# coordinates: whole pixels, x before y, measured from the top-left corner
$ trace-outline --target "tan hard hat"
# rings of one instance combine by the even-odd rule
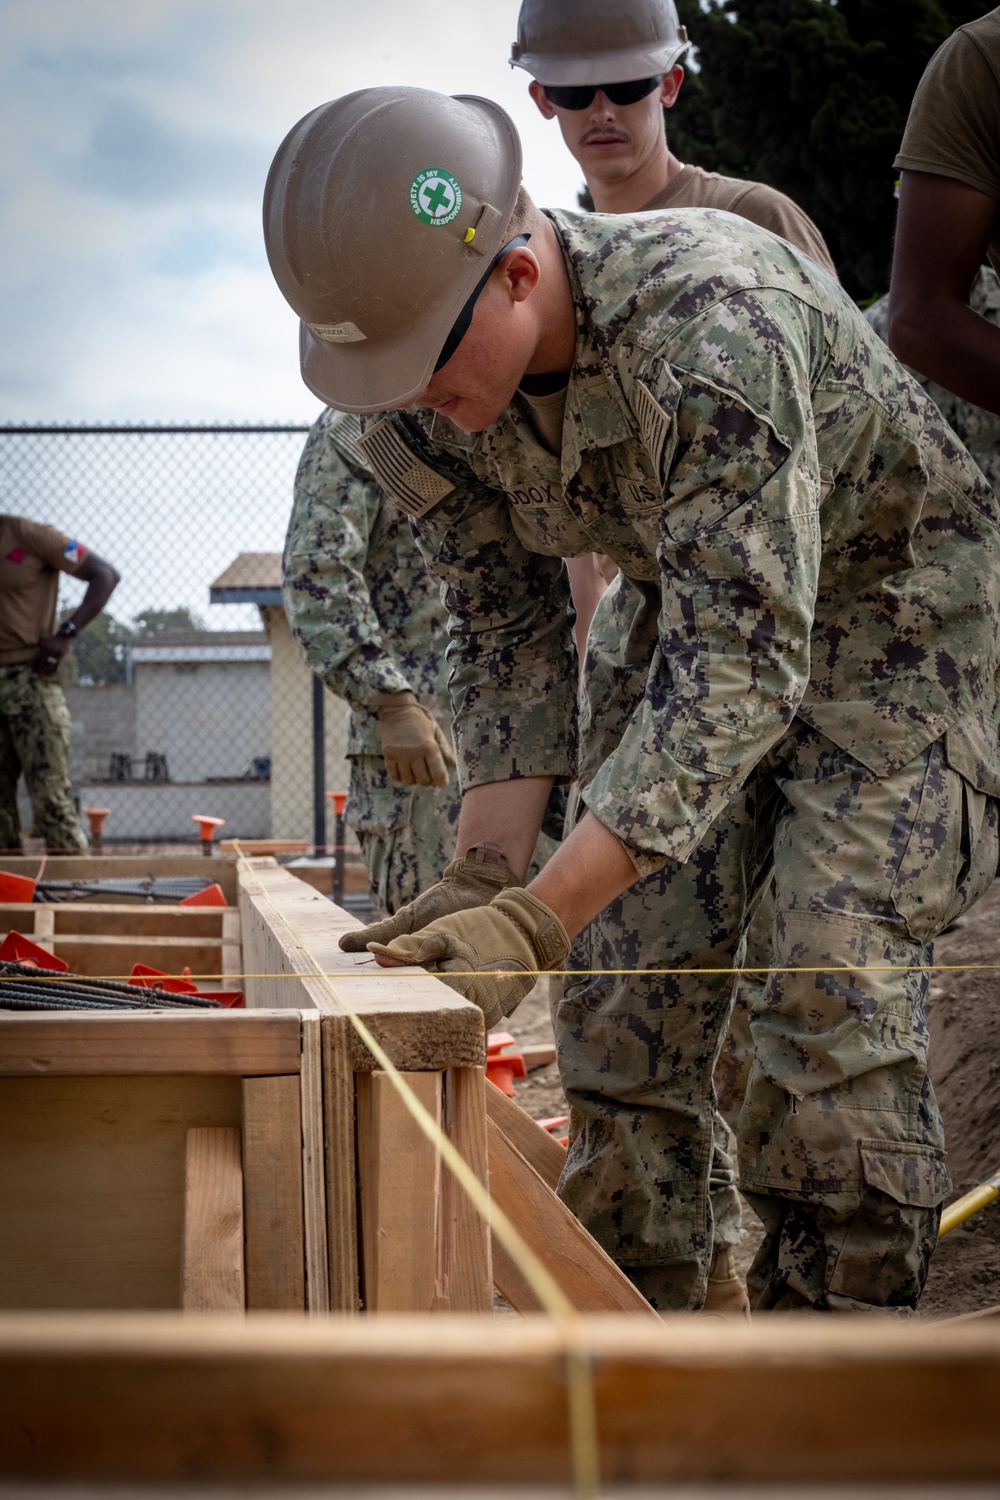
[[[510,65],[525,69],[544,85],[585,85],[626,82],[669,72],[689,45],[685,28],[679,22],[674,0],[523,0],[519,14],[517,38],[511,49]]]
[[[521,147],[514,124],[498,105],[473,95],[452,97],[417,88],[384,87],[362,90],[316,108],[293,128],[278,150],[268,176],[264,200],[264,230],[268,258],[278,286],[300,318],[300,365],[306,386],[329,405],[345,411],[368,412],[406,405],[427,383],[450,330],[493,256],[500,250],[521,181]]]

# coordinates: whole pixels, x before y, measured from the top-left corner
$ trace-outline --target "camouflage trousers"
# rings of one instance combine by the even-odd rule
[[[774,875],[773,967],[749,1017],[755,1057],[737,1132],[741,1187],[766,1229],[747,1282],[754,1308],[909,1312],[921,1293],[948,1185],[942,1124],[926,1068],[928,1037],[924,1009],[933,937],[986,891],[996,870],[998,807],[947,765],[943,740],[891,777],[881,778],[798,720],[755,769],[739,797],[684,866],[670,863],[615,901],[588,929],[594,976],[570,986],[557,1014],[560,1064],[572,1110],[571,1139],[560,1195],[658,1309],[695,1309],[703,1303],[719,1186],[711,1183],[717,1138],[713,1070],[732,1004],[733,975],[690,972],[737,965],[750,916]],[[673,970],[615,975],[612,970]]]
[[[88,848],[72,798],[69,772],[70,718],[62,690],[56,681],[39,678],[26,664],[0,666],[0,849],[17,850],[21,848],[21,831],[17,805],[17,786],[20,774],[24,775],[33,811],[35,837],[43,839],[48,849],[73,852]]]
[[[384,760],[378,756],[352,757],[346,818],[359,841],[374,901],[390,915],[441,878],[444,868],[453,857],[461,797],[454,773],[447,787],[441,789],[404,786],[387,778]]]
[[[453,771],[449,785],[443,789],[406,786],[388,779],[383,758],[374,756],[352,757],[346,819],[359,840],[373,898],[390,915],[440,878],[446,865],[454,858],[455,840],[462,797]],[[536,875],[558,845],[558,839],[541,832],[525,880]]]

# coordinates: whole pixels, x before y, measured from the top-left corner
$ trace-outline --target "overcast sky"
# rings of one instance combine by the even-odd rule
[[[0,421],[311,419],[318,407],[297,376],[296,322],[271,281],[263,250],[259,206],[267,169],[279,141],[295,121],[317,104],[364,85],[407,84],[492,96],[512,114],[523,136],[526,187],[542,204],[574,206],[580,175],[552,125],[543,122],[527,95],[527,75],[506,65],[519,7],[514,0],[63,0],[0,0],[0,205],[3,269],[0,279]]]

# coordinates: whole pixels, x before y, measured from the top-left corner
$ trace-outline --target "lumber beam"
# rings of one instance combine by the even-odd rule
[[[355,1100],[355,1075],[350,1065],[349,1024],[347,1016],[322,1016],[321,1021],[321,1045],[329,1303],[331,1310],[354,1314],[360,1309],[357,1219]]]
[[[492,1264],[489,1228],[452,1172],[446,1166],[442,1174],[437,1235],[437,1289],[433,1306],[435,1311],[493,1313]],[[486,1085],[484,1068],[449,1069],[443,1076],[443,1124],[446,1135],[483,1187],[489,1188],[486,1137]]]
[[[658,1315],[613,1261],[531,1167],[491,1118],[488,1123],[490,1195],[511,1221],[527,1245],[546,1266],[573,1307],[582,1313],[639,1313],[655,1319]],[[521,1269],[494,1234],[492,1246],[494,1285],[518,1312],[538,1311],[542,1304]]]
[[[3,1014],[0,1076],[48,1076],[205,1073],[247,1076],[263,1074],[298,1073],[300,1066],[301,1031],[298,1013],[217,1010],[213,1011],[151,1011],[119,1015],[97,1012],[31,1012]]]
[[[305,1306],[305,1255],[300,1082],[298,1076],[244,1078],[242,1088],[244,1184],[244,1211],[246,1246],[246,1301],[248,1310],[302,1310]]]
[[[550,1189],[555,1190],[566,1159],[566,1151],[552,1135],[538,1124],[517,1102],[506,1095],[487,1079],[486,1105],[489,1118],[525,1159]]]
[[[440,1154],[418,1127],[388,1074],[376,1071],[357,1075],[357,1167],[361,1230],[362,1295],[366,1312],[429,1312],[436,1297],[436,1243],[441,1181]],[[438,1125],[441,1117],[441,1075],[433,1072],[403,1074],[403,1081]]]
[[[348,1008],[358,1014],[401,1072],[440,1071],[451,1067],[478,1066],[484,1062],[485,1044],[482,1014],[477,1006],[418,968],[379,970],[369,954],[343,953],[337,943],[342,933],[360,926],[356,919],[269,859],[241,862],[239,873],[243,952],[247,972],[282,977],[247,983],[247,1005],[293,1005],[303,1010],[314,1006],[324,1016],[343,1016]],[[374,1070],[379,1064],[353,1030],[348,1036],[353,1072]],[[319,972],[323,979],[307,977]]]
[[[243,1191],[240,1130],[224,1127],[189,1129],[186,1139],[183,1246],[181,1276],[181,1306],[184,1311],[243,1313],[245,1305]]]
[[[147,854],[131,856],[113,854],[68,856],[46,856],[42,878],[54,880],[142,879],[149,876],[189,876],[220,885],[229,903],[235,906],[237,893],[235,859],[217,853],[209,860],[193,849],[188,854],[151,856]],[[38,878],[42,863],[40,856],[3,856],[4,871]],[[145,898],[137,896],[136,903],[142,903]]]
[[[303,1195],[303,1222],[306,1307],[312,1313],[325,1313],[330,1311],[330,1294],[324,1142],[321,1023],[318,1014],[306,1012],[301,1015],[302,1049],[300,1085]]]
[[[7,1480],[112,1482],[293,1483],[566,1484],[569,1480],[565,1342],[557,1326],[542,1318],[494,1321],[488,1328],[480,1318],[267,1319],[7,1315],[0,1318],[0,1461]],[[746,1327],[691,1319],[584,1318],[576,1344],[592,1361],[601,1467],[605,1487],[660,1483],[911,1484],[995,1482],[1000,1459],[1000,1328],[986,1320],[967,1326],[857,1319],[766,1320]]]

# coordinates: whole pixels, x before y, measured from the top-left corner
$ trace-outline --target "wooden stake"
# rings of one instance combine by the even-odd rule
[[[243,1136],[245,1201],[247,1309],[303,1309],[305,1305],[305,1265],[300,1082],[297,1076],[243,1079]]]
[[[367,1312],[431,1311],[436,1299],[436,1235],[440,1189],[440,1162],[436,1150],[419,1130],[387,1074],[376,1072],[357,1076],[358,1182],[361,1222],[363,1300]],[[440,1119],[441,1075],[437,1073],[410,1073],[402,1076],[409,1087],[436,1121]]]
[[[183,1252],[181,1278],[181,1307],[186,1311],[244,1312],[245,1290],[243,1240],[243,1184],[240,1130],[228,1128],[189,1129],[186,1140]]]
[[[437,1283],[434,1309],[438,1311],[491,1313],[493,1307],[491,1250],[489,1228],[447,1166],[442,1173],[438,1230]],[[444,1074],[443,1117],[446,1134],[481,1183],[488,1187],[488,1168],[486,1148],[486,1093],[484,1069],[451,1069]]]

